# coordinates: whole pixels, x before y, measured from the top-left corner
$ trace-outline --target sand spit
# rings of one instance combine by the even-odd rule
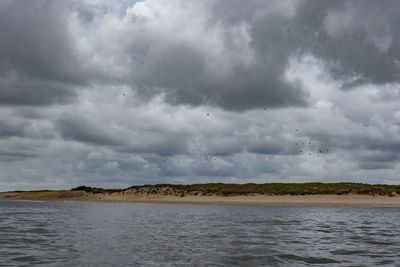
[[[195,204],[233,204],[256,205],[275,205],[294,206],[298,205],[315,206],[340,206],[363,207],[393,207],[400,208],[400,197],[398,194],[386,195],[340,194],[342,195],[330,194],[288,195],[262,195],[258,194],[236,195],[225,196],[209,193],[205,194],[201,191],[192,191],[188,192],[182,189],[177,189],[169,186],[147,187],[134,187],[129,189],[112,192],[88,192],[84,190],[43,191],[19,192],[14,192],[0,193],[0,200],[44,200],[77,201],[121,202],[144,203]]]

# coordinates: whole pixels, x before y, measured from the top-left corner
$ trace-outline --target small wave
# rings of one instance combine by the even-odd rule
[[[294,254],[278,254],[280,255],[275,255],[279,258],[286,261],[297,262],[302,262],[308,264],[323,264],[340,263],[340,262],[330,258],[315,257],[307,256],[301,256]]]

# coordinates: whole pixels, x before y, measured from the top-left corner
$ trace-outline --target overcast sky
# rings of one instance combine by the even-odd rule
[[[0,191],[20,189],[67,188],[84,184],[93,186],[118,187],[149,183],[264,182],[346,181],[376,183],[400,183],[400,1],[324,1],[204,0],[198,1],[176,0],[117,1],[109,0],[63,1],[29,0],[1,0],[0,5]]]

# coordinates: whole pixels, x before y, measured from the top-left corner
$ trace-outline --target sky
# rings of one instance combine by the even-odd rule
[[[82,185],[121,188],[136,184],[224,182],[228,183],[307,182],[337,182],[342,181],[395,184],[400,182],[400,1],[329,1],[201,0],[197,1],[175,0],[116,1],[110,0],[34,0],[1,0],[0,5],[0,190],[61,189]]]

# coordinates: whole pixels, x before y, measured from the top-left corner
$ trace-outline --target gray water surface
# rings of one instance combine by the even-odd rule
[[[400,266],[400,209],[304,207],[232,206],[226,205],[175,205],[65,202],[34,202],[0,201],[0,266]]]

